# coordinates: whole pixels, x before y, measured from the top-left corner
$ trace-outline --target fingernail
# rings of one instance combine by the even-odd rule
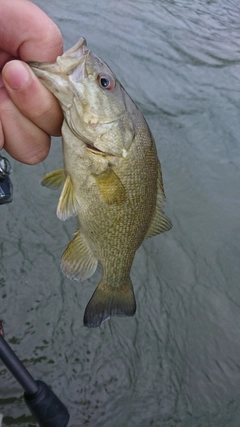
[[[9,62],[4,66],[3,71],[3,78],[4,80],[12,89],[17,90],[22,88],[27,84],[30,79],[29,69],[28,71],[27,65],[22,62],[17,60],[14,60]]]

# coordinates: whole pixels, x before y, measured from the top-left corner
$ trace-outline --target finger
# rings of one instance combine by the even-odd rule
[[[3,148],[4,144],[4,137],[1,123],[0,121],[0,150]]]
[[[12,56],[20,58],[27,62],[32,61],[41,61],[54,62],[57,56],[62,54],[62,38],[60,30],[46,14],[34,4],[25,0],[0,0],[0,6],[1,10],[0,17],[0,49],[8,53]],[[1,2],[4,5],[1,7]]]
[[[4,138],[2,126],[1,121],[0,122],[0,151],[3,148],[4,144]],[[0,94],[1,92],[1,88],[5,87],[4,86],[4,84],[0,73]]]
[[[6,63],[11,60],[15,58],[6,52],[0,50],[0,72],[1,70],[5,64]]]
[[[14,60],[7,63],[4,67],[2,73],[3,81],[8,92],[9,96],[15,105],[21,112],[25,116],[36,125],[47,133],[51,135],[59,136],[63,119],[62,111],[57,100],[48,90],[45,86],[43,86],[27,64],[17,60]]]
[[[40,129],[20,112],[10,99],[5,89],[3,87],[0,91],[0,113],[2,129],[2,136],[0,130],[0,148],[4,144],[4,148],[11,156],[17,160],[27,164],[36,164],[45,159],[49,152],[50,146],[50,137],[44,131]]]

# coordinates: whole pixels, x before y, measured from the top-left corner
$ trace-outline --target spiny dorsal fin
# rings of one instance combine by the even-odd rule
[[[95,327],[99,326],[104,322],[114,315],[119,316],[134,316],[136,309],[136,303],[132,285],[130,278],[128,278],[124,284],[120,287],[108,284],[102,279],[92,296],[85,310],[84,317],[84,326],[91,327]]]
[[[165,199],[165,196],[163,186],[161,167],[159,161],[158,165],[158,169],[157,190],[157,196],[156,209],[148,230],[146,234],[145,239],[152,237],[158,234],[171,229],[172,228],[172,224],[170,220],[165,215],[162,210],[163,203]]]
[[[66,177],[64,170],[65,169],[58,169],[49,173],[44,176],[41,182],[41,185],[46,187],[55,190],[63,187],[64,183],[65,183]]]
[[[120,179],[115,173],[112,169],[109,168],[108,170],[99,175],[93,174],[95,175],[93,175],[95,179],[100,193],[102,197],[107,204],[117,204],[115,205],[122,203],[126,198],[126,191]]]
[[[60,219],[64,221],[77,214],[80,208],[75,196],[74,189],[70,176],[68,175],[66,178],[62,192],[60,196],[60,197],[57,209],[57,215]]]
[[[73,239],[69,244],[64,252],[62,256],[61,267],[64,274],[70,279],[74,279],[79,281],[83,281],[93,275],[97,267],[98,262],[93,255],[91,250],[86,240],[78,228],[75,233],[75,237]]]

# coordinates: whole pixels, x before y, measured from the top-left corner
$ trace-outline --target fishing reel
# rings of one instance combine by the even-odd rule
[[[12,183],[9,177],[12,171],[11,165],[8,159],[7,159],[0,154],[0,204],[6,204],[12,202],[12,200],[13,188]]]

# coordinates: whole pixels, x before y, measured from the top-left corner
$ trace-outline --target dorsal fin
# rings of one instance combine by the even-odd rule
[[[172,224],[170,220],[165,215],[162,210],[163,203],[165,199],[165,196],[163,186],[161,167],[160,162],[158,164],[158,169],[157,190],[157,199],[155,212],[151,222],[148,230],[146,234],[145,239],[152,237],[158,234],[171,229],[172,228]]]
[[[77,214],[80,208],[76,198],[75,196],[74,189],[70,176],[68,175],[66,178],[62,192],[60,196],[60,197],[57,209],[57,215],[60,219],[64,221]]]

